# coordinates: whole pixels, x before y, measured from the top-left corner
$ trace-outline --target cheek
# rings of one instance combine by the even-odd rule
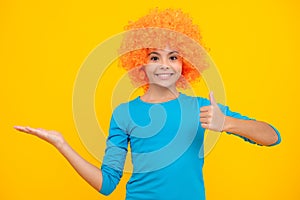
[[[154,72],[157,67],[157,65],[153,64],[149,64],[145,66],[144,71],[146,75],[150,75],[155,73]]]
[[[143,79],[148,82],[154,78],[152,78],[154,73],[154,72],[151,66],[146,66],[142,72],[144,72],[140,75],[144,77]]]
[[[175,66],[174,65],[174,69],[177,70],[175,71],[181,74],[182,72],[182,64],[181,63]]]

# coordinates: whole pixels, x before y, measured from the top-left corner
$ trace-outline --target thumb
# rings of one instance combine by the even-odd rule
[[[211,105],[217,105],[217,104],[214,97],[213,91],[212,90],[209,94],[209,98]]]

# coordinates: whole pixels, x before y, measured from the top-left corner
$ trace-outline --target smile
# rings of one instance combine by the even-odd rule
[[[168,79],[173,75],[175,74],[173,73],[161,73],[159,74],[155,74],[155,76],[162,80],[167,80]]]

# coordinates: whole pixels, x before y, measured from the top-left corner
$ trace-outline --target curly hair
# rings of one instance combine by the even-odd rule
[[[202,37],[198,26],[194,24],[190,16],[179,9],[170,9],[160,10],[157,8],[152,10],[146,15],[134,22],[131,22],[125,27],[126,33],[119,50],[120,55],[120,63],[123,68],[128,71],[128,73],[134,85],[143,87],[146,91],[148,87],[148,80],[144,73],[141,72],[142,67],[147,63],[147,59],[149,48],[158,48],[163,49],[167,46],[171,48],[179,51],[183,59],[182,68],[182,76],[176,83],[176,87],[186,89],[188,85],[193,83],[200,78],[200,72],[207,68],[208,64],[205,60],[205,48],[202,43]]]

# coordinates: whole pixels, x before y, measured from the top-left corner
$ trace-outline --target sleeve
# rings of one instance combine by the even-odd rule
[[[248,120],[255,120],[254,118],[250,118],[246,116],[239,114],[241,113],[231,111],[228,106],[222,105],[223,104],[218,104],[219,107],[223,113],[227,116],[228,116],[239,119]],[[241,138],[244,140],[253,144],[256,144],[260,146],[262,145],[258,144],[252,140],[243,136],[229,132],[225,132],[228,134],[232,134]],[[210,105],[210,101],[207,99],[203,98],[199,97],[201,98],[198,98],[200,106],[205,106]],[[277,142],[268,146],[273,146],[279,144],[281,141],[281,137],[279,132],[274,126],[269,124],[275,131],[278,137],[278,138]]]
[[[239,119],[248,120],[255,120],[254,118],[250,118],[246,116],[242,115],[239,113],[231,111],[228,106],[223,106],[225,105],[218,104],[222,112],[227,116],[228,116]],[[277,142],[268,146],[273,146],[279,144],[281,141],[281,137],[279,132],[274,126],[269,124],[274,130],[276,133],[278,137],[278,138]],[[249,139],[243,136],[240,136],[240,135],[228,132],[227,132],[228,134],[232,134],[242,138],[243,139],[248,142],[253,143],[251,144],[256,144],[260,146],[262,145],[258,144],[252,140]]]
[[[103,178],[102,187],[100,191],[101,194],[108,195],[112,193],[118,184],[123,174],[123,170],[127,152],[128,148],[128,143],[129,139],[128,135],[121,125],[122,123],[118,122],[122,119],[117,108],[113,113],[110,124],[109,135],[106,142],[106,148],[104,157],[103,162],[101,168]]]

